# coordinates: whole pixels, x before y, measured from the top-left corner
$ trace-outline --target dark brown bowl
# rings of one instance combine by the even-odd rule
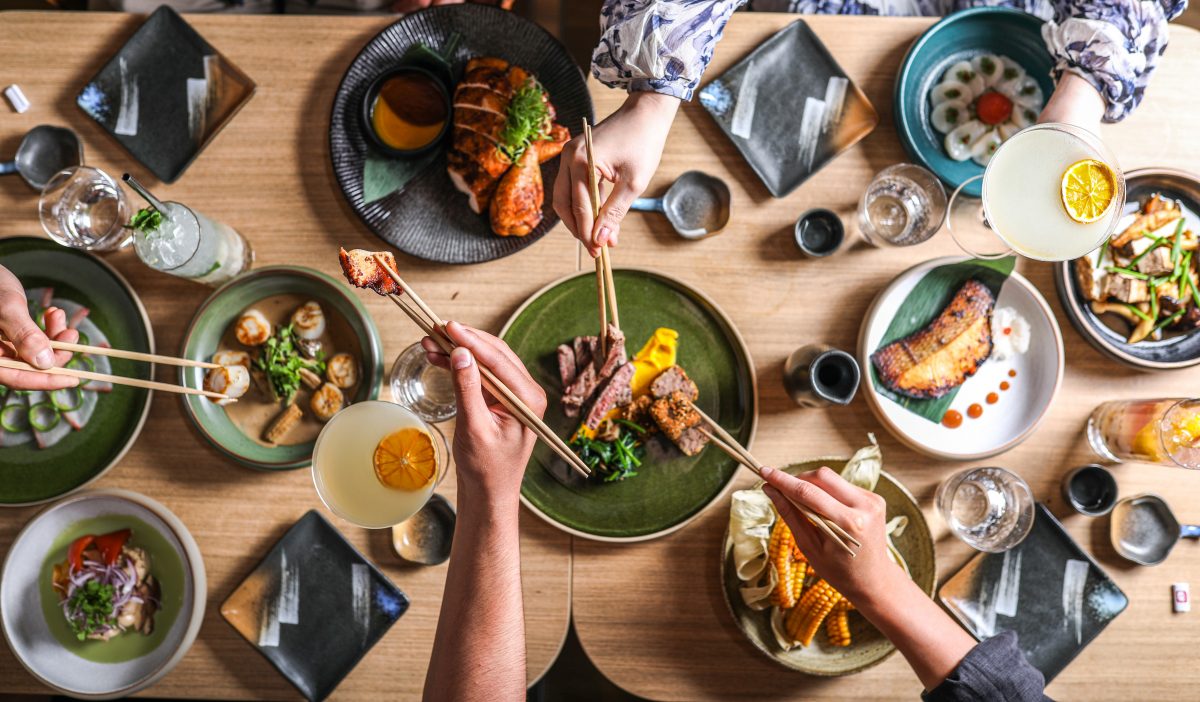
[[[364,96],[361,112],[363,123],[363,132],[374,149],[386,155],[399,158],[410,158],[427,153],[438,145],[446,135],[452,122],[452,106],[448,89],[438,77],[428,70],[412,65],[402,65],[384,72],[371,82]],[[407,73],[419,74],[429,79],[440,97],[445,107],[446,118],[440,131],[430,142],[418,148],[406,150],[394,148],[382,140],[376,133],[372,125],[372,115],[375,102],[384,84],[392,78]]]

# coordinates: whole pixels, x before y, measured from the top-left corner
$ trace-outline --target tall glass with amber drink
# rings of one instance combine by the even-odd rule
[[[363,528],[387,528],[404,521],[423,507],[445,475],[448,459],[448,449],[441,434],[411,411],[397,404],[381,401],[366,401],[349,406],[334,416],[321,431],[314,448],[312,471],[317,492],[326,506],[337,515]]]
[[[1161,399],[1114,401],[1103,403],[1094,410],[1087,424],[1087,439],[1093,451],[1104,459],[1117,462],[1136,461],[1200,469],[1200,399],[1165,398]]]

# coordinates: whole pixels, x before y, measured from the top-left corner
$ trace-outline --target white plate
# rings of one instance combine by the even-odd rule
[[[128,696],[157,682],[181,660],[193,644],[203,619],[206,599],[206,575],[198,547],[180,520],[161,504],[137,493],[115,489],[79,493],[54,504],[33,518],[18,535],[5,560],[0,578],[0,614],[4,636],[11,650],[26,669],[47,686],[63,694],[84,699],[109,699]],[[38,579],[44,560],[58,536],[81,520],[104,515],[132,516],[153,527],[176,551],[184,570],[183,604],[161,644],[141,657],[118,663],[98,663],[80,657],[60,644],[49,629],[39,598]]]
[[[920,417],[879,392],[870,369],[870,355],[880,347],[883,336],[905,299],[921,279],[934,268],[967,260],[962,257],[947,257],[924,262],[902,273],[878,296],[865,317],[859,334],[858,359],[862,367],[868,402],[876,416],[899,440],[915,450],[937,458],[967,461],[993,456],[1016,446],[1029,436],[1045,416],[1061,385],[1064,363],[1062,335],[1053,314],[1043,297],[1029,281],[1014,271],[1005,283],[997,299],[996,308],[1011,307],[1030,323],[1031,341],[1027,351],[1000,362],[990,359],[983,363],[976,374],[964,382],[950,407],[964,416],[962,427],[952,429]],[[967,408],[976,402],[985,408],[979,420],[967,417]],[[1000,396],[997,404],[986,404],[986,395],[994,391]],[[1002,381],[1008,381],[1012,387],[1007,391],[998,390]],[[1016,377],[1008,377],[1009,370],[1017,371]]]

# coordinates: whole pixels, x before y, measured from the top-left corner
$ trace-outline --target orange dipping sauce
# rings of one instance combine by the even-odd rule
[[[960,427],[963,421],[963,417],[961,413],[955,410],[948,410],[944,415],[941,422],[945,427],[953,429]]]
[[[976,419],[983,415],[983,407],[977,403],[969,405],[967,413],[970,418]]]
[[[1005,391],[1009,390],[1011,386],[1010,385],[1007,381],[1002,381],[1000,384],[1000,390]]]
[[[428,145],[439,137],[449,117],[441,87],[430,77],[421,73],[407,72],[394,76],[383,83],[371,108],[371,127],[378,138],[389,147],[403,151],[416,150]]]
[[[989,404],[994,404],[998,402],[999,398],[998,393],[993,392],[988,394],[986,397],[986,402]]]

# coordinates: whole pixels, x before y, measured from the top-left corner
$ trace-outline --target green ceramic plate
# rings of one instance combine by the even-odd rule
[[[695,457],[687,457],[654,441],[648,445],[647,458],[637,476],[616,484],[578,478],[545,445],[538,445],[525,472],[521,500],[536,514],[568,532],[588,538],[612,541],[637,541],[658,537],[681,527],[720,497],[739,466],[712,446]],[[618,269],[613,273],[621,305],[621,323],[632,352],[636,352],[657,327],[669,327],[680,332],[678,361],[700,388],[699,407],[746,445],[752,439],[757,419],[756,385],[753,362],[743,341],[729,319],[711,300],[695,289],[660,274],[634,269]],[[578,335],[596,334],[598,318],[594,275],[589,271],[560,280],[534,294],[508,321],[500,335],[525,362],[550,398],[545,421],[560,437],[569,438],[579,423],[564,416],[558,398],[561,394],[555,348]]]
[[[755,611],[746,606],[738,590],[740,582],[733,568],[732,541],[727,530],[723,543],[721,571],[725,600],[736,623],[753,645],[771,659],[786,667],[816,676],[840,676],[860,672],[883,661],[895,651],[895,646],[857,612],[850,613],[851,647],[841,648],[829,646],[823,632],[819,632],[811,646],[784,652],[777,646],[766,611]],[[905,559],[915,582],[928,594],[932,595],[936,579],[936,563],[933,537],[916,500],[906,488],[887,472],[883,472],[874,492],[885,498],[887,506],[886,519],[902,515],[909,517],[908,525],[901,535],[892,541]],[[843,457],[814,459],[785,468],[790,473],[810,471],[826,465],[839,471],[849,459]]]
[[[101,394],[95,413],[81,431],[75,431],[49,449],[38,449],[33,443],[0,449],[0,505],[25,505],[47,501],[66,494],[95,480],[123,457],[140,432],[148,412],[151,392],[141,389],[115,385],[112,392]],[[66,248],[48,240],[34,237],[14,237],[0,240],[0,262],[20,279],[26,288],[53,286],[57,297],[73,300],[91,309],[88,318],[102,330],[113,347],[140,352],[154,353],[154,342],[149,320],[138,296],[123,277],[102,260],[90,254]],[[148,379],[152,378],[150,365],[111,358],[113,374]]]
[[[357,339],[358,349],[346,349],[358,358],[363,369],[363,378],[350,402],[377,399],[382,379],[382,344],[376,327],[369,313],[345,284],[317,271],[299,266],[271,266],[258,269],[237,278],[218,289],[200,306],[184,337],[182,358],[209,361],[223,335],[244,309],[265,298],[283,294],[300,295],[319,301],[328,316],[336,314],[346,320]],[[256,442],[241,431],[228,417],[223,408],[203,397],[183,396],[185,411],[203,436],[219,450],[243,465],[260,470],[291,470],[310,466],[314,442],[270,447]],[[180,381],[190,387],[202,387],[204,371],[198,368],[181,368]]]

